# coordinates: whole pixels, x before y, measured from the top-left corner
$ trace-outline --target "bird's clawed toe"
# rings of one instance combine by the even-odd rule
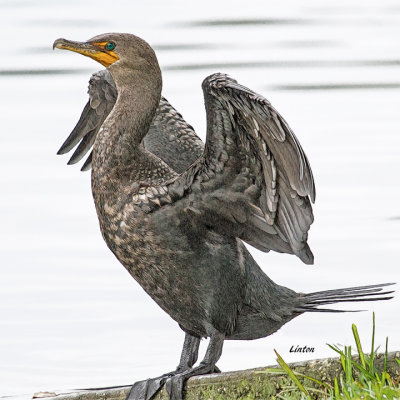
[[[132,387],[126,399],[127,400],[151,400],[157,393],[162,387],[165,381],[166,377],[157,377],[159,378],[149,379],[145,380],[136,382]]]
[[[214,369],[211,373],[221,373],[221,371],[215,364]]]

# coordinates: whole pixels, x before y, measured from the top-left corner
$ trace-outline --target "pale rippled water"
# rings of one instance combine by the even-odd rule
[[[301,292],[400,280],[399,264],[400,248],[400,112],[400,7],[397,1],[295,1],[267,2],[205,1],[194,4],[175,0],[166,2],[98,1],[8,1],[0,1],[0,26],[2,53],[0,64],[1,111],[0,178],[0,395],[31,394],[35,391],[125,384],[170,370],[177,364],[183,335],[178,327],[138,286],[107,249],[101,237],[91,197],[89,175],[66,165],[67,158],[54,155],[76,122],[87,99],[86,90],[89,75],[100,68],[92,60],[65,52],[51,52],[52,41],[60,36],[81,41],[106,31],[127,31],[143,37],[155,47],[164,73],[164,94],[202,134],[206,128],[200,83],[207,74],[218,71],[229,73],[244,84],[265,95],[288,120],[308,154],[315,176],[317,187],[316,220],[310,232],[310,244],[316,257],[316,266],[306,266],[293,256],[252,252],[268,274],[278,282]],[[372,309],[377,313],[377,344],[388,334],[390,350],[400,350],[399,297],[388,303],[361,305],[370,312],[341,315],[316,314],[300,316],[271,337],[251,342],[227,342],[219,366],[223,371],[273,364],[274,347],[289,361],[333,355],[325,343],[351,343],[351,323],[356,321],[364,338],[369,337]],[[313,355],[295,355],[288,353],[291,345],[315,346]]]

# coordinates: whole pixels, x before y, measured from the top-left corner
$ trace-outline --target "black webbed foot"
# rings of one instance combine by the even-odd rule
[[[197,359],[198,350],[200,339],[191,335],[186,334],[180,362],[176,370],[172,372],[163,375],[157,378],[136,382],[132,387],[126,399],[127,400],[151,400],[165,383],[170,400],[183,400],[183,390],[185,381],[193,376],[220,372],[219,368],[215,365],[221,355],[224,335],[216,331],[211,336],[204,360],[196,367],[193,366]]]
[[[181,373],[179,373],[168,378],[165,383],[165,387],[169,395],[169,400],[183,400],[184,398],[183,392],[185,383],[190,377],[194,376],[215,373],[217,369],[220,372],[218,368],[211,364],[203,364],[201,363],[198,367],[192,368]]]
[[[168,392],[170,400],[183,400],[184,383],[192,376],[208,374],[216,372],[220,372],[219,368],[215,365],[219,359],[222,351],[222,347],[224,339],[224,335],[216,331],[211,336],[209,345],[207,349],[205,357],[199,366],[185,370],[168,378],[165,383],[167,392]]]
[[[193,366],[197,359],[198,350],[200,342],[200,338],[191,335],[186,333],[183,347],[180,362],[176,370],[165,374],[155,378],[136,382],[132,387],[126,399],[127,400],[151,400],[163,386],[167,379],[175,375],[180,374],[189,369]]]
[[[220,369],[216,366],[209,368],[209,371],[200,366],[199,367],[186,370],[187,371],[178,370],[168,373],[156,378],[136,382],[132,387],[126,399],[127,400],[151,400],[162,388],[165,383],[166,385],[166,389],[169,394],[171,400],[183,399],[183,389],[185,381],[191,376],[210,373],[221,373]]]

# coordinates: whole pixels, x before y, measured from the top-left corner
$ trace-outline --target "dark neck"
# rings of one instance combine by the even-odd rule
[[[110,191],[115,191],[117,185],[126,179],[135,180],[135,171],[139,174],[141,166],[145,161],[146,155],[140,143],[148,131],[161,97],[161,73],[157,64],[157,68],[135,69],[123,68],[119,66],[118,70],[113,71],[109,68],[117,85],[118,95],[117,102],[98,133],[94,146],[92,176],[92,184],[93,190]]]

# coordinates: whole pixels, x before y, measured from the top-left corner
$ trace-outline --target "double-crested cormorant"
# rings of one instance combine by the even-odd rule
[[[193,130],[161,95],[162,82],[161,73],[155,53],[145,41],[131,34],[108,33],[97,36],[83,43],[57,39],[53,47],[74,51],[90,57],[107,67],[108,71],[93,75],[89,90],[90,98],[76,127],[59,152],[67,152],[82,139],[71,161],[75,162],[93,146],[93,150],[83,169],[92,168],[92,191],[102,234],[111,251],[151,297],[178,323],[186,334],[179,365],[175,371],[154,379],[138,382],[131,389],[129,399],[150,400],[164,383],[172,399],[182,399],[183,383],[191,376],[214,372],[225,339],[249,340],[269,336],[294,317],[308,311],[339,311],[318,307],[339,302],[389,299],[391,291],[381,291],[387,284],[348,288],[303,294],[276,284],[261,270],[243,244],[242,240],[263,251],[273,250],[297,255],[305,264],[313,264],[313,255],[307,243],[307,233],[313,220],[311,203],[315,198],[314,180],[308,160],[298,140],[286,122],[267,100],[226,75],[218,73],[207,77],[202,84],[207,115],[207,140],[204,148]],[[196,367],[200,338],[210,337],[205,359]]]

